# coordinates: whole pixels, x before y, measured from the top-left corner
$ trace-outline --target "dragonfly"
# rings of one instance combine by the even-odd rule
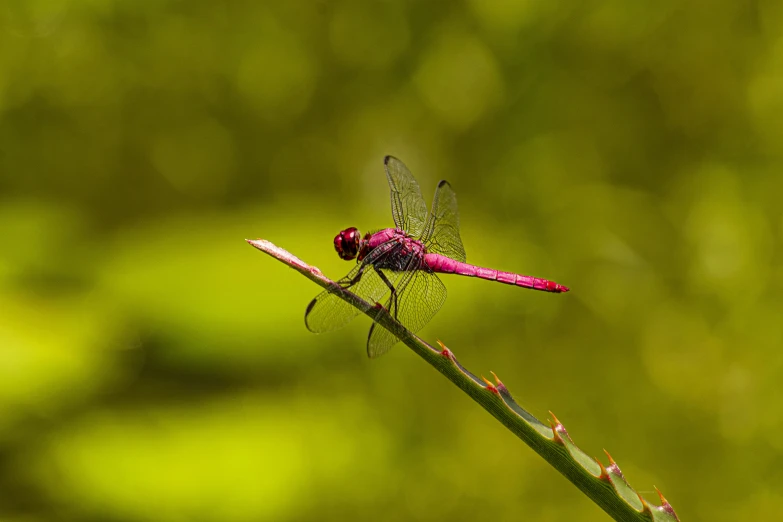
[[[334,237],[334,247],[341,259],[350,261],[356,259],[356,266],[336,284],[344,289],[349,290],[370,303],[378,303],[386,296],[384,307],[395,319],[412,333],[416,333],[433,318],[445,302],[447,291],[437,274],[454,274],[479,278],[536,290],[555,293],[569,292],[569,288],[549,280],[468,264],[459,231],[459,218],[456,195],[449,183],[444,179],[437,185],[431,210],[427,209],[418,184],[404,163],[392,156],[385,156],[384,163],[387,180],[390,188],[392,215],[395,226],[362,235],[356,227],[346,228]],[[314,333],[332,331],[345,325],[358,315],[359,310],[328,290],[315,297],[306,308],[305,326]],[[372,359],[389,351],[400,339],[374,320],[368,335],[367,353]]]

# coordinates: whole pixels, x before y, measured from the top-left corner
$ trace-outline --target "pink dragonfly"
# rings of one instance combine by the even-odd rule
[[[440,181],[436,190],[432,207],[429,213],[416,180],[404,164],[393,156],[386,156],[384,163],[391,194],[392,213],[395,226],[363,235],[354,226],[341,231],[334,239],[334,246],[339,256],[345,260],[357,259],[357,265],[337,283],[371,303],[377,302],[389,292],[385,307],[393,317],[414,334],[431,320],[444,303],[447,293],[436,273],[449,273],[480,278],[542,291],[558,293],[569,291],[568,287],[543,279],[466,264],[466,255],[459,233],[459,221],[456,196],[448,181]],[[305,316],[306,327],[313,332],[319,333],[343,327],[360,312],[331,292],[324,291],[308,304]],[[397,337],[374,321],[368,335],[367,352],[370,357],[377,357],[387,352],[398,341]]]

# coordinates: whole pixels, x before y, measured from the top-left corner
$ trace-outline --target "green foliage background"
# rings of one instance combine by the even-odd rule
[[[391,224],[382,157],[393,153],[409,165],[429,199],[438,179],[447,178],[458,192],[468,261],[550,278],[573,288],[568,295],[548,295],[475,280],[444,277],[451,297],[422,335],[431,342],[440,337],[475,373],[497,372],[523,405],[541,418],[553,409],[582,448],[597,456],[607,447],[631,483],[651,500],[657,484],[685,520],[773,520],[783,517],[783,271],[782,266],[783,4],[775,1],[357,1],[3,0],[0,11],[0,518],[4,521],[73,520],[155,521],[470,520],[600,521],[607,516],[478,407],[401,346],[378,362],[365,359],[366,317],[336,333],[313,337],[303,326],[304,307],[319,289],[244,243],[246,237],[266,237],[338,278],[351,268],[332,252],[332,236],[346,226],[376,229]]]

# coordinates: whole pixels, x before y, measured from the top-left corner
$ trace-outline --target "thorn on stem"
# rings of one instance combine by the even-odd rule
[[[496,394],[500,394],[499,393],[497,389],[493,383],[487,379],[482,375],[481,378],[485,383],[488,390]]]
[[[617,465],[613,458],[612,457],[606,449],[603,449],[604,452],[608,458],[610,465],[616,466]]]
[[[620,477],[624,480],[625,480],[624,476],[621,470],[617,464],[607,450],[603,449],[608,458],[610,463],[609,468]]]
[[[673,507],[671,505],[655,485],[654,488],[659,497],[661,501],[661,509],[674,516],[677,521],[679,521],[679,519],[674,511]]]
[[[442,348],[440,354],[444,357],[448,359],[453,361],[454,359],[453,353],[446,347],[444,343],[439,340],[437,340],[438,345]]]
[[[644,499],[640,493],[636,492],[637,496],[642,504],[643,507],[641,513],[643,514],[652,516],[651,508],[650,507],[646,500]]]
[[[610,477],[608,472],[606,468],[601,462],[600,460],[596,459],[594,459],[598,464],[600,468],[600,474],[598,478],[603,481],[608,482],[610,482]]]
[[[553,433],[553,441],[561,446],[565,446],[565,442],[561,436],[558,432],[558,428],[559,424],[557,424],[550,418],[549,423]]]

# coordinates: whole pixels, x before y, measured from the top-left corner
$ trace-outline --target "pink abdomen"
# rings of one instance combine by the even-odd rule
[[[567,292],[568,288],[555,282],[544,279],[491,269],[481,267],[457,261],[439,254],[425,254],[425,262],[432,271],[442,273],[453,273],[459,275],[475,277],[538,290],[558,293]]]

